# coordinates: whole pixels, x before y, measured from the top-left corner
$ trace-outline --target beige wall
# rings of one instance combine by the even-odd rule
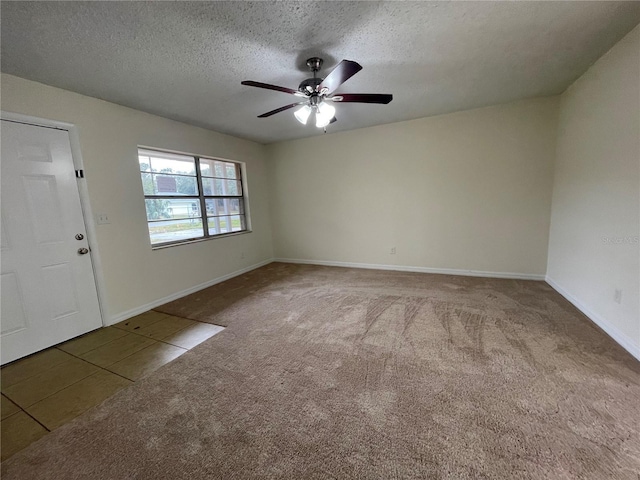
[[[99,100],[3,74],[1,88],[1,108],[5,111],[75,124],[78,129],[91,208],[94,214],[107,213],[111,224],[96,226],[100,257],[103,269],[107,296],[108,323],[163,298],[271,258],[272,250],[265,168],[264,147],[255,143],[169,120]],[[143,193],[138,169],[137,144],[246,162],[253,232],[245,234],[152,251],[149,243]]]
[[[304,261],[386,266],[397,268],[540,278],[544,277],[635,355],[640,354],[640,199],[640,30],[638,26],[560,97],[543,98],[264,146],[7,75],[2,75],[2,110],[71,123],[78,127],[92,212],[108,214],[112,224],[96,226],[110,319],[121,317],[159,300],[274,257]],[[136,148],[138,144],[247,162],[253,233],[154,251],[149,246],[142,191],[137,169]],[[621,304],[614,302],[615,289],[623,290]]]
[[[621,343],[640,357],[640,246],[637,239],[640,234],[640,26],[636,28],[597,62],[562,95],[560,114],[548,264],[548,280]],[[622,289],[621,304],[614,301],[615,289]]]
[[[274,250],[277,258],[399,266],[421,269],[444,269],[544,276],[546,267],[558,101],[556,97],[537,99],[281,143],[268,146]],[[395,256],[389,253],[392,247],[397,248]]]

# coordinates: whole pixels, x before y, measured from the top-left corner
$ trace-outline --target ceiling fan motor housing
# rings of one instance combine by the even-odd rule
[[[321,78],[310,78],[303,80],[300,84],[298,90],[306,94],[312,93],[317,91],[317,87],[322,83],[323,79]],[[310,91],[306,88],[311,86],[312,92],[308,92]]]

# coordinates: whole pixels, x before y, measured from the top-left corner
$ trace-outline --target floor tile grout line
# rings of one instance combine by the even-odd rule
[[[198,344],[190,348],[186,348],[182,346],[170,343],[170,342],[163,340],[165,339],[159,340],[159,341],[164,343],[170,345],[180,348],[186,349],[188,351],[197,346],[201,343],[203,343],[219,333],[221,333],[221,330],[205,339]],[[176,335],[190,327],[188,326],[187,326],[163,338],[166,338],[175,335]],[[223,330],[227,328],[226,327],[218,326],[219,325],[208,324],[218,327],[222,328]],[[199,323],[206,324],[205,322],[197,322]],[[181,317],[176,317],[179,318],[183,318]]]
[[[120,331],[125,332],[125,334],[119,337],[104,343],[84,352],[79,355],[84,355],[118,340],[124,338],[127,334],[131,333],[136,334],[139,336],[143,336],[147,338],[152,338],[150,337],[138,334],[135,332],[118,327],[115,325],[111,325],[106,327],[102,327],[84,335],[88,335],[95,332],[108,328],[115,328]],[[77,357],[77,355],[68,352],[58,347],[69,341],[72,341],[80,338],[83,336],[65,341],[54,346],[64,352]]]
[[[164,340],[166,338],[177,334],[185,330],[192,325],[188,325],[166,336],[162,339],[158,339],[132,331],[129,332],[134,334],[160,342],[180,348],[185,348],[178,345],[173,344]],[[200,322],[193,320],[181,317],[175,317],[199,323],[206,324],[206,322]],[[191,350],[189,347],[185,350]],[[222,327],[225,328],[227,327]]]
[[[151,344],[139,350],[138,350],[132,354],[117,361],[110,365],[111,366],[115,365],[115,364],[125,360],[130,357],[145,350],[155,345]],[[110,372],[127,379],[133,382],[135,382],[138,380],[133,380],[126,377],[113,371],[109,370],[105,367],[100,367],[106,369]],[[180,356],[189,351],[189,349],[186,349],[182,347],[178,347],[170,344],[167,344],[175,347],[184,350],[184,351]],[[171,360],[163,365],[163,366],[167,364],[172,362],[175,358]],[[155,342],[158,343],[164,343],[162,342]]]
[[[154,339],[153,340],[167,344],[170,344],[162,339],[156,339],[156,338],[145,335],[135,332],[130,332],[146,338]],[[165,338],[171,335],[178,334],[176,333],[180,332],[185,329],[189,327],[187,326],[188,327],[183,327],[183,328],[164,337],[162,338]]]
[[[37,404],[79,383],[99,373],[100,372],[93,372],[93,373],[81,379],[50,395],[29,406],[28,408],[32,407]],[[50,432],[53,431],[48,428],[35,417],[31,414],[24,408],[20,407],[24,412],[36,421]],[[112,372],[107,370],[101,367],[94,365],[100,369],[129,381],[133,384],[135,382],[114,372]],[[90,409],[86,409],[74,418],[83,414]],[[127,388],[132,385],[128,385],[122,388]],[[74,419],[70,419],[70,421]],[[65,424],[59,425],[61,426]]]
[[[107,326],[103,326],[93,331],[75,338],[70,339],[64,342],[63,342],[48,348],[56,348],[61,351],[77,358],[80,358],[86,361],[85,359],[62,349],[60,346],[67,342],[75,340],[91,334],[100,330],[112,327],[124,332],[129,333],[133,333],[139,336],[142,336],[146,338],[154,339],[148,336],[142,335],[136,332],[122,328],[117,326],[118,324]],[[85,355],[93,351],[103,347],[111,343],[121,339],[127,335],[122,335],[122,336],[109,341],[96,347],[86,351],[78,355]],[[155,324],[162,320],[161,319],[146,326],[150,326]],[[102,368],[104,368],[91,362],[87,362]]]
[[[13,416],[21,411],[25,411],[23,409],[16,404],[18,411],[14,412],[15,413],[10,414],[4,418],[1,419],[1,422],[3,422],[7,419]],[[14,404],[16,403],[14,402],[13,402]]]
[[[49,348],[56,348],[61,351],[68,354],[81,359],[87,362],[97,366],[101,368],[104,368],[77,355],[85,355],[96,350],[119,340],[125,337],[127,335],[123,335],[123,336],[116,338],[105,343],[95,347],[80,354],[74,354],[60,348],[60,346],[67,342],[61,343]],[[112,327],[124,332],[128,334],[134,334],[141,337],[147,338],[154,341],[163,341],[161,340],[157,340],[149,336],[143,335],[133,331],[127,330],[114,325],[107,327],[100,327],[103,328],[108,328]],[[101,330],[97,329],[92,332],[88,334]],[[70,341],[75,339],[71,339]]]
[[[112,327],[125,332],[130,333],[134,333],[140,336],[144,336],[148,338],[152,338],[138,333],[134,331],[121,328],[117,326],[117,322],[116,324],[104,326],[104,325],[92,331],[70,339],[51,346],[22,358],[17,359],[14,361],[0,367],[0,370],[6,368],[23,360],[31,356],[45,351],[52,348],[56,348],[61,351],[68,354],[80,358],[58,347],[70,341],[76,340],[95,332],[108,328]],[[210,325],[218,327],[227,328],[226,326],[198,320],[195,319],[168,314],[157,310],[152,309],[151,311],[159,313],[165,315],[169,317],[173,317],[191,321],[201,324]],[[83,353],[83,354],[101,347],[99,346],[94,348]],[[162,320],[161,319],[156,322],[152,323],[146,326],[150,326]],[[177,332],[179,332],[189,327],[184,327]],[[104,345],[118,339],[115,339],[103,344]],[[30,378],[35,375],[30,376],[26,378]]]
[[[74,354],[62,349],[63,348],[59,348],[66,343],[80,338],[84,336],[74,338],[58,344],[49,348],[57,348],[57,349],[75,357],[79,359],[78,355],[84,355],[120,339],[125,337],[126,335],[121,336],[111,340],[89,350],[85,351],[80,354]],[[101,328],[88,333],[87,335],[99,331],[104,328],[110,328],[108,327],[101,327]],[[121,331],[126,331],[121,329],[117,329]]]
[[[102,370],[107,372],[118,376],[129,381],[136,382],[115,372],[113,372],[107,368],[96,364],[89,361],[83,358],[70,354],[71,355],[78,359],[90,364]],[[132,355],[152,345],[143,348],[127,356],[122,359],[128,358]],[[88,376],[91,376],[99,372],[95,372]],[[85,377],[81,380],[83,380],[89,377]],[[77,381],[73,384],[78,383]],[[118,362],[120,361],[119,359]]]
[[[4,393],[1,393],[19,409],[17,411],[1,420],[2,422],[21,412],[41,426],[46,432],[45,436],[55,430],[49,428],[37,418],[25,409],[31,407],[87,379],[103,371],[117,376],[131,383],[122,389],[130,387],[139,380],[133,380],[109,369],[91,362],[86,359],[79,356],[77,354],[71,353],[60,348],[65,343],[71,339],[52,346],[47,349],[41,350],[55,349],[71,357],[84,362],[97,368],[98,370],[93,372],[86,376],[44,397],[28,407],[22,407]],[[166,336],[162,339],[158,339],[138,333],[134,331],[122,329],[114,325],[110,326],[119,330],[128,333],[132,333],[142,337],[150,339],[153,343],[136,351],[114,363],[114,364],[126,359],[140,352],[157,344],[164,344],[183,350],[180,356],[189,351],[194,347],[188,348],[167,342],[163,339],[174,335],[176,335],[193,325],[188,325]],[[45,369],[42,371],[29,376],[16,383],[15,385],[41,374],[59,365],[63,365],[71,360],[69,359]],[[206,324],[225,329],[226,327],[218,325],[168,314],[162,312],[158,312],[171,317],[180,318],[194,322],[198,324]],[[82,353],[82,355],[86,354],[96,349],[120,339],[126,335],[124,335],[106,343]],[[171,363],[179,357],[177,357],[162,366]],[[77,415],[80,416],[90,409],[88,409]],[[147,326],[150,326],[158,322],[155,322]],[[56,428],[58,428],[69,422],[65,423]],[[109,327],[100,327],[104,329]],[[109,398],[114,395],[110,395]]]
[[[85,355],[94,351],[100,348],[104,347],[125,337],[125,335],[112,340],[92,349],[82,353],[83,354],[75,354],[67,352],[59,347],[60,344],[51,348],[56,348],[77,358],[81,359],[85,361],[101,368],[104,368],[78,355]],[[144,337],[153,340],[155,340],[149,337]],[[137,336],[142,336],[141,334]]]
[[[4,394],[3,395],[18,407],[19,410],[8,416],[1,420],[3,421],[21,412],[23,412],[29,417],[45,429],[47,433],[51,433],[54,429],[50,429],[33,415],[29,412],[26,409],[68,388],[100,372],[96,371],[87,376],[86,376],[79,380],[70,384],[59,390],[39,400],[33,404],[28,406],[24,408],[22,407],[9,397]],[[124,387],[123,390],[131,386],[139,380],[133,380],[122,375],[116,372],[111,371],[106,368],[92,363],[82,358],[72,354],[65,352],[70,355],[77,359],[96,367],[100,370],[104,371],[117,376],[131,382],[131,384]],[[180,355],[180,356],[190,350],[182,347],[178,347],[174,345],[170,345],[185,351]],[[135,354],[142,351],[154,345],[152,344],[133,353]],[[83,411],[79,416],[85,413],[91,408]],[[130,355],[122,359],[128,358],[132,355]],[[174,359],[166,363],[171,363]],[[110,398],[114,395],[111,395],[107,398]],[[49,347],[52,348],[58,348],[56,347]],[[67,423],[66,421],[63,425]],[[70,421],[74,419],[68,420]]]
[[[196,322],[202,324],[206,324],[220,327],[225,328],[229,327],[228,326],[212,323],[199,320],[193,318],[185,317],[180,316],[166,313],[161,311],[152,309],[151,311],[152,311],[164,314],[172,317],[184,319]]]
[[[62,388],[40,399],[36,402],[27,406],[23,407],[18,404],[13,400],[12,401],[20,408],[24,411],[27,412],[26,408],[30,408],[39,403],[57,394],[78,383],[100,372],[95,371],[97,372],[93,372],[86,376],[81,378],[74,382],[69,384]],[[103,368],[96,365],[90,364],[99,368]]]
[[[160,342],[169,345],[180,348],[190,351],[201,343],[203,343],[219,333],[228,328],[222,325],[212,324],[207,322],[203,322],[196,320],[176,316],[175,318],[179,318],[192,321],[198,324],[209,325],[223,329],[204,340],[198,344],[190,348],[182,347],[184,346],[174,344],[164,340],[170,336],[176,335],[181,332],[191,327],[192,325],[187,326],[162,338],[163,339],[158,339],[138,333],[134,331],[127,331],[134,334]]]
[[[124,376],[110,370],[106,367],[101,366],[87,360],[77,355],[61,349],[60,346],[67,342],[63,342],[48,348],[58,350],[72,357],[89,364],[102,370],[118,376],[129,381],[134,382],[137,380],[132,380]],[[94,372],[44,397],[33,404],[23,407],[18,404],[3,392],[2,394],[4,395],[23,411],[27,413],[25,408],[29,408],[38,403],[76,384],[85,379],[94,375],[99,372]],[[126,332],[135,334],[142,337],[147,338],[157,343],[161,343],[185,350],[183,354],[191,350],[191,348],[187,348],[172,344],[171,343],[134,332],[120,328],[114,326],[114,327]],[[68,362],[69,360],[66,361],[44,370],[34,375],[28,377],[15,384],[16,385],[58,366]],[[114,364],[126,359],[139,352],[153,346],[153,344],[151,344],[130,354],[114,363]],[[124,337],[124,334],[123,337],[119,337],[95,348],[82,353],[84,355],[103,346],[107,345]],[[187,326],[169,335],[174,335],[190,327]],[[200,322],[196,320],[191,320],[193,321],[206,324],[208,322]],[[184,318],[182,317],[174,316],[177,318]]]
[[[53,349],[57,349],[65,354],[72,355],[67,352],[59,349],[56,347],[61,344],[57,344],[46,348],[42,350],[26,356],[22,358],[16,360],[6,365],[3,365],[0,369],[1,370],[10,366],[16,364],[21,361],[42,352]],[[3,385],[3,388],[9,388],[20,383],[24,381],[32,378],[40,374],[50,370],[61,364],[65,363],[70,360],[65,360],[65,361],[49,366],[43,370],[24,378],[18,382],[12,384],[7,387]],[[1,388],[0,393],[6,396]]]
[[[93,372],[88,375],[83,377],[48,395],[40,399],[34,403],[24,407],[20,405],[17,401],[13,399],[4,392],[1,393],[3,395],[13,402],[13,403],[26,412],[26,408],[29,408],[43,400],[50,397],[71,386],[93,375],[98,372]],[[26,379],[11,386],[12,387],[33,378],[41,373],[45,373],[52,369],[48,369],[36,375],[30,377]],[[82,360],[91,365],[100,368],[99,366],[93,364],[82,359],[69,354],[71,356],[77,359]],[[52,368],[60,366],[70,362],[70,360],[61,363]],[[48,347],[51,348],[57,348],[55,347]]]
[[[40,425],[49,433],[53,431],[54,430],[50,429],[40,421],[34,416],[30,413],[24,409],[21,408],[22,413],[23,412],[32,419]],[[18,413],[20,412],[15,412]]]
[[[143,350],[152,346],[157,343],[162,343],[176,347],[175,345],[169,344],[167,342],[163,342],[147,336],[136,334],[140,337],[146,338],[152,341],[153,343],[139,349],[106,366],[98,365],[84,358],[75,356],[78,358],[97,367],[112,373],[116,373],[107,368],[134,355]],[[177,348],[183,348],[182,346]],[[190,349],[184,349],[188,351]],[[107,345],[106,343],[102,346]],[[85,352],[84,354],[90,352]],[[116,339],[115,341],[120,339]],[[74,356],[76,355],[70,354]]]
[[[18,413],[23,412],[41,426],[50,434],[54,429],[49,428],[36,417],[25,409],[37,404],[49,398],[78,383],[99,373],[99,371],[95,371],[89,375],[84,377],[45,397],[28,407],[23,408],[9,397],[6,397],[10,400],[19,408],[19,411],[2,420],[3,421]],[[125,389],[131,386],[135,381],[114,372],[112,372],[100,366],[94,364],[72,354],[65,352],[73,357],[98,368],[98,369],[117,376],[126,380],[132,383],[122,388]],[[90,408],[80,413],[80,414],[59,426],[58,428],[90,410]],[[56,347],[48,347],[51,348],[58,348]],[[109,398],[114,395],[110,395]]]
[[[105,367],[98,365],[86,359],[67,352],[64,352],[74,357],[92,365],[96,367],[130,381],[134,382],[137,380],[132,380],[111,370],[107,368],[134,355],[148,348],[152,347],[156,343],[161,343],[185,350],[183,354],[192,349],[189,349],[164,342],[163,341],[154,339],[150,337],[137,334],[140,336],[151,340],[155,343],[153,343],[133,352],[132,353]],[[116,339],[112,341],[119,340]],[[84,354],[89,352],[85,352]]]
[[[108,367],[114,364],[126,359],[139,352],[154,345],[153,343],[135,351],[128,355],[109,365],[105,366],[98,365],[86,359],[60,349],[58,346],[49,348],[57,348],[62,351],[74,357],[84,361],[99,368],[109,372],[117,375],[130,381],[133,381],[125,377],[109,370]],[[175,345],[147,336],[127,331],[127,332],[135,334],[140,337],[146,338],[156,343],[161,343],[185,350],[185,352],[191,350],[186,348]],[[101,347],[110,344],[124,337],[120,337],[95,348],[81,354],[84,355],[89,352]],[[184,327],[184,328],[178,331],[178,332],[183,330],[188,327]],[[126,331],[121,329],[119,330]]]

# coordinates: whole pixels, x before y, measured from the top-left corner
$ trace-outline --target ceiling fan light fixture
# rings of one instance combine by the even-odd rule
[[[325,102],[321,102],[317,108],[318,110],[316,116],[316,127],[323,128],[327,126],[335,115],[335,107]]]
[[[307,122],[310,115],[312,111],[311,107],[307,105],[304,105],[299,109],[294,112],[294,115],[297,120],[301,123],[305,125],[306,125]]]
[[[323,62],[319,57],[313,57],[307,60],[307,65],[313,73],[313,78],[307,78],[300,83],[297,90],[285,87],[248,80],[242,81],[243,85],[281,92],[305,98],[304,102],[292,103],[259,115],[258,118],[265,118],[290,109],[295,109],[300,105],[304,105],[293,112],[295,117],[303,126],[308,123],[312,113],[315,118],[316,127],[326,129],[326,126],[336,121],[334,102],[376,104],[388,104],[394,97],[389,94],[360,94],[353,93],[345,94],[335,93],[338,88],[346,81],[361,70],[362,66],[351,60],[342,60],[325,78],[318,78],[317,73]]]

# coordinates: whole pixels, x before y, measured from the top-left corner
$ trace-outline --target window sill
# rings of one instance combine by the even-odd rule
[[[151,245],[152,250],[160,250],[172,247],[196,243],[224,238],[252,233],[252,230],[243,230],[245,231],[227,233],[208,237],[204,237],[192,239],[182,240],[174,242],[154,245]]]

